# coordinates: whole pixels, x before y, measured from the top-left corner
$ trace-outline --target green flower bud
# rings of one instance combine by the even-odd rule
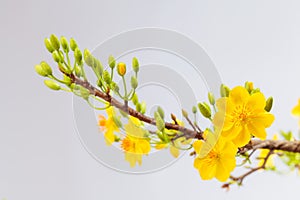
[[[124,76],[126,73],[126,64],[122,62],[121,62],[119,63],[118,63],[117,67],[117,71],[120,76]]]
[[[197,109],[196,106],[194,106],[192,107],[192,111],[195,115],[197,113]]]
[[[88,49],[85,49],[84,52],[84,59],[87,65],[91,67],[95,66],[94,65],[94,60],[92,55]]]
[[[141,108],[140,112],[143,114],[145,114],[146,110],[146,103],[144,102],[141,103]]]
[[[52,75],[52,70],[50,66],[44,61],[43,60],[40,64],[40,65],[47,74],[48,75]]]
[[[157,110],[154,114],[154,116],[156,123],[157,128],[159,131],[163,131],[165,127],[165,124],[163,120]]]
[[[100,89],[103,85],[103,84],[101,79],[99,79],[98,78],[97,85]]]
[[[52,56],[55,62],[60,63],[61,62],[61,58],[59,52],[55,51],[52,53]]]
[[[55,50],[59,50],[60,48],[60,44],[59,40],[56,35],[52,34],[51,33],[50,40],[52,46]]]
[[[35,69],[36,73],[40,75],[41,76],[45,77],[49,75],[48,74],[43,68],[41,65],[35,65]]]
[[[66,68],[62,63],[58,63],[58,67],[61,72],[65,74],[71,74],[71,73],[70,69]]]
[[[220,91],[221,97],[228,97],[230,92],[230,91],[229,87],[225,86],[227,85],[221,84]]]
[[[164,113],[163,109],[159,106],[158,105],[157,111],[162,119],[164,119]]]
[[[49,88],[53,90],[60,90],[61,89],[60,85],[56,82],[52,80],[44,80],[44,84]]]
[[[182,110],[182,114],[186,119],[188,117],[188,113],[183,109]]]
[[[111,54],[108,59],[108,63],[111,69],[112,68],[113,69],[114,68],[116,64],[115,59]]]
[[[208,94],[208,98],[209,102],[211,105],[215,105],[215,98],[212,92],[209,92]]]
[[[76,64],[74,68],[75,74],[77,77],[82,77],[83,74],[82,71],[81,67],[77,65]]]
[[[102,76],[103,72],[103,67],[99,59],[94,58],[94,63],[95,73],[96,73],[100,76]]]
[[[83,63],[82,62],[82,53],[77,47],[74,51],[74,53],[75,61],[79,64]]]
[[[80,89],[80,94],[83,99],[88,100],[90,93],[91,92],[87,89],[81,86]]]
[[[137,103],[136,106],[136,111],[139,112],[141,111],[141,103]]]
[[[67,86],[69,86],[73,83],[72,82],[69,76],[65,75],[63,76],[63,80]]]
[[[266,105],[264,109],[268,112],[270,112],[272,108],[273,102],[273,97],[269,97],[266,101]]]
[[[138,98],[137,93],[134,93],[132,100],[132,101],[135,106],[138,102]]]
[[[67,39],[63,36],[60,38],[60,42],[63,49],[65,53],[68,53],[69,51],[69,47]]]
[[[260,91],[260,89],[258,88],[254,89],[253,89],[250,94],[252,95],[253,94],[261,92]]]
[[[121,117],[118,117],[114,115],[113,114],[112,118],[115,124],[118,128],[121,128],[123,126],[121,121],[120,118]]]
[[[245,87],[250,94],[253,89],[254,89],[253,82],[249,82],[247,80],[245,83]]]
[[[138,73],[139,69],[139,63],[137,58],[135,56],[132,60],[132,66],[135,73]]]
[[[114,82],[112,82],[111,85],[111,89],[115,92],[119,92],[119,86]]]
[[[75,50],[78,46],[76,42],[72,37],[70,40],[70,47],[72,51],[76,51]]]
[[[51,53],[55,50],[54,49],[52,45],[51,44],[50,40],[47,38],[44,39],[44,44],[47,50]]]
[[[210,107],[207,103],[203,102],[204,103],[198,103],[198,107],[201,113],[205,118],[209,118],[210,120],[211,116],[211,111]]]
[[[132,76],[131,79],[131,87],[134,89],[136,89],[138,85],[138,82],[136,77],[134,76]]]
[[[59,53],[61,63],[65,62],[64,61],[64,53],[61,51],[57,52]]]
[[[109,72],[105,70],[103,73],[103,80],[109,85],[111,82],[111,77]]]

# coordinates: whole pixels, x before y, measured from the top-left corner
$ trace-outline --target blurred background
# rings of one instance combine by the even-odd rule
[[[50,56],[44,48],[43,40],[52,33],[76,38],[82,48],[94,49],[100,43],[118,33],[133,29],[145,27],[154,27],[170,29],[185,35],[199,44],[212,59],[224,83],[231,87],[242,84],[246,81],[253,81],[256,86],[261,88],[267,96],[273,95],[275,102],[272,111],[276,117],[275,123],[268,131],[272,135],[280,129],[297,131],[297,120],[289,113],[300,97],[299,85],[300,63],[300,2],[295,0],[263,0],[241,1],[236,0],[218,1],[179,1],[175,0],[129,1],[76,1],[44,1],[30,0],[26,1],[0,0],[0,41],[1,75],[0,81],[1,89],[0,112],[0,198],[13,199],[51,200],[56,199],[88,200],[105,199],[190,199],[194,198],[225,199],[241,199],[266,198],[279,199],[295,197],[299,188],[300,178],[296,173],[281,175],[270,172],[262,172],[254,174],[246,179],[243,187],[233,187],[228,193],[221,189],[221,184],[216,181],[202,181],[193,166],[193,159],[186,155],[173,165],[156,173],[141,175],[131,175],[117,172],[103,166],[91,157],[83,147],[77,135],[73,116],[72,95],[63,93],[58,94],[45,88],[40,77],[35,74],[33,66],[44,59],[50,61]]]

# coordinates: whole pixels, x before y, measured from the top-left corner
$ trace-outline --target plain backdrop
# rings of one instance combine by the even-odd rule
[[[230,86],[241,85],[247,80],[252,81],[268,95],[273,95],[275,100],[273,111],[277,119],[269,131],[270,135],[280,130],[297,130],[297,119],[291,116],[290,111],[300,96],[299,86],[300,62],[300,2],[296,0],[257,0],[245,1],[235,0],[217,1],[213,0],[201,1],[156,0],[94,1],[68,1],[56,0],[46,1],[30,0],[26,1],[0,0],[0,59],[1,63],[0,80],[1,95],[0,106],[0,199],[15,200],[31,199],[36,200],[70,199],[74,200],[125,199],[245,199],[289,199],[298,195],[300,179],[296,173],[284,175],[268,172],[257,173],[246,179],[244,187],[233,187],[229,193],[220,188],[221,184],[216,181],[202,181],[192,165],[193,161],[189,156],[185,156],[173,165],[156,173],[141,175],[128,175],[111,170],[101,165],[90,156],[82,146],[75,132],[72,107],[72,95],[55,93],[45,88],[40,77],[35,74],[34,65],[49,57],[43,45],[43,39],[53,33],[77,38],[81,47],[93,49],[101,42],[120,32],[141,27],[159,27],[177,31],[191,38],[204,48],[215,64],[222,78],[223,82]]]

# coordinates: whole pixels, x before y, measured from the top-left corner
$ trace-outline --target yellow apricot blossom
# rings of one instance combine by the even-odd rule
[[[262,93],[258,92],[251,95],[248,92],[244,87],[238,86],[231,90],[229,97],[225,97],[218,99],[216,103],[218,110],[213,119],[214,125],[222,130],[222,134],[227,140],[231,140],[236,146],[241,147],[247,144],[250,140],[251,136],[254,136],[261,139],[266,139],[266,128],[270,127],[274,120],[274,116],[270,113],[265,110],[266,101],[264,96]]]
[[[129,162],[131,167],[134,167],[137,162],[140,166],[142,163],[142,156],[149,153],[151,149],[150,143],[148,138],[146,137],[147,131],[141,128],[141,123],[137,118],[131,117],[130,116],[128,124],[126,124],[124,128],[126,132],[126,136],[121,142],[121,147],[124,151],[125,155],[125,160]]]
[[[199,140],[195,141],[193,145],[195,151],[197,156],[194,162],[194,167],[198,170],[200,175],[203,180],[209,180],[215,177],[217,179],[222,182],[226,181],[229,177],[231,172],[232,172],[236,165],[236,161],[235,156],[237,151],[237,147],[231,142],[226,140],[221,136],[217,136],[220,134],[213,133],[207,130],[206,129],[206,133],[207,137],[205,141]]]
[[[300,117],[300,99],[298,99],[298,103],[292,110],[292,114],[295,116]],[[299,127],[300,125],[300,119],[299,121]]]
[[[103,131],[105,131],[104,135],[106,143],[106,144],[110,146],[114,141],[115,141],[116,137],[114,133],[115,132],[119,132],[119,128],[118,127],[115,123],[113,117],[115,115],[115,111],[114,111],[113,107],[110,107],[106,109],[107,114],[107,118],[106,119],[103,115],[99,115],[99,119],[98,124],[100,126],[100,130]]]

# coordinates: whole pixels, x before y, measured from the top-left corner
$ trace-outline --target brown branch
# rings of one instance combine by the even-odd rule
[[[262,140],[252,139],[247,145],[240,149],[239,153],[244,153],[247,151],[254,149],[261,149],[278,150],[292,152],[296,153],[300,153],[300,141],[295,141],[275,140]]]
[[[72,82],[85,88],[89,90],[91,95],[92,94],[100,98],[111,104],[113,106],[127,113],[132,116],[137,118],[140,120],[149,124],[156,125],[155,119],[145,115],[139,112],[132,108],[127,105],[120,102],[116,99],[112,97],[107,93],[103,93],[103,92],[96,88],[87,81],[81,79],[77,77],[73,74],[65,74],[70,77]],[[168,122],[165,122],[165,128],[172,130],[176,130],[182,132],[187,139],[195,138],[201,140],[203,139],[203,132],[192,130],[177,124],[173,124]]]

